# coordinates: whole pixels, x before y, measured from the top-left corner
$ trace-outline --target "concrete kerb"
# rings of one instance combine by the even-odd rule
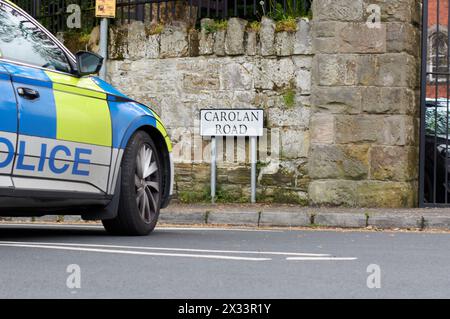
[[[315,227],[350,228],[397,229],[425,229],[450,230],[450,209],[381,209],[308,207],[283,206],[279,207],[266,205],[262,206],[222,205],[218,206],[198,205],[180,205],[174,204],[161,212],[159,221],[164,224],[183,225],[223,225],[253,227]],[[38,218],[0,218],[0,221],[9,222],[56,222],[67,223],[80,222],[81,218],[77,216],[45,216]]]

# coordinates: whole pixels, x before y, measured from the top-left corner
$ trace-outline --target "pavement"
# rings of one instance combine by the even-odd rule
[[[450,298],[450,284],[450,234],[445,232],[359,231],[352,230],[336,231],[311,229],[299,230],[291,228],[264,229],[258,228],[159,226],[152,235],[144,237],[114,237],[107,234],[100,225],[93,224],[0,223],[0,298]]]
[[[450,208],[396,209],[316,207],[304,207],[292,205],[236,204],[218,204],[214,205],[206,204],[175,204],[161,211],[160,222],[169,224],[188,225],[224,225],[254,227],[298,227],[315,228],[319,227],[332,228],[353,228],[419,230],[431,230],[450,231]],[[29,222],[31,221],[50,222],[64,221],[69,222],[81,222],[80,216],[46,216],[41,218],[2,218],[2,220]]]

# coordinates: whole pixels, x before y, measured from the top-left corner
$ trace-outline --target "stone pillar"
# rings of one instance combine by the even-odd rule
[[[313,48],[315,55],[313,65],[311,136],[309,174],[312,180],[309,187],[311,205],[335,205],[373,207],[411,207],[417,205],[418,186],[418,157],[419,77],[420,31],[419,26],[420,0],[313,0]],[[371,14],[366,10],[370,4],[377,4],[381,10],[381,27],[369,28],[366,22]]]

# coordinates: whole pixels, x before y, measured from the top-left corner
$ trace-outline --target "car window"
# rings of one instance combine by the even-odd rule
[[[427,105],[425,117],[426,127],[425,125],[426,133],[428,134],[447,135],[447,108],[439,106],[435,108],[434,105]],[[448,124],[448,130],[450,136],[450,121]]]
[[[71,68],[66,56],[62,50],[55,44],[49,36],[26,18],[17,10],[6,5],[0,3],[0,57],[37,66],[65,72],[69,72]]]

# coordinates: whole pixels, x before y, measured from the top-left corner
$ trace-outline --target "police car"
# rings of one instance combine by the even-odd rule
[[[100,70],[103,60],[99,55],[83,51],[73,55],[50,33],[24,11],[7,0],[0,0],[0,216],[30,216],[78,214],[87,220],[101,220],[108,232],[125,235],[146,235],[154,229],[161,209],[167,206],[172,193],[174,177],[171,142],[159,116],[148,107],[129,98],[104,81],[94,76]]]

